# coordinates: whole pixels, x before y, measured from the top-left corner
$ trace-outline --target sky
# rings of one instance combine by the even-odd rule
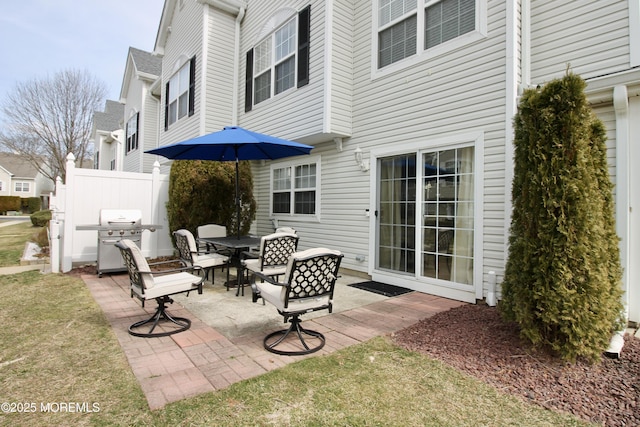
[[[0,3],[0,105],[17,84],[52,78],[57,72],[68,70],[86,71],[107,87],[107,99],[119,100],[129,46],[152,53],[165,0],[5,0]]]

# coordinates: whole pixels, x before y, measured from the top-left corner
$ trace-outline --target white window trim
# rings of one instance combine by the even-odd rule
[[[415,152],[420,159],[423,152],[444,149],[450,149],[468,146],[474,146],[474,198],[475,202],[474,215],[474,261],[473,284],[466,285],[430,278],[421,277],[418,268],[404,286],[414,289],[410,283],[414,282],[433,285],[455,291],[469,292],[471,287],[475,293],[476,299],[483,299],[483,278],[484,256],[483,246],[484,226],[484,132],[480,131],[466,133],[454,134],[443,137],[433,138],[425,138],[417,141],[371,150],[370,194],[376,194],[377,179],[378,171],[377,162],[378,158]],[[370,238],[369,243],[370,260],[374,258],[376,251],[377,239]],[[377,235],[377,224],[375,216],[370,216],[370,236]],[[387,274],[389,273],[375,268],[375,262],[370,262],[369,274]],[[377,197],[371,197],[370,212],[374,212],[377,208]],[[422,195],[418,191],[416,201],[416,207],[422,206]],[[416,243],[419,237],[420,227],[416,227]],[[421,207],[416,213],[417,218],[421,211]],[[418,257],[420,251],[415,251]]]
[[[139,129],[139,125],[138,121],[140,116],[135,111],[126,123],[126,129],[125,136],[126,134],[125,149],[125,155],[129,155],[128,154],[139,149],[139,137],[138,133]],[[134,135],[136,135],[136,148],[130,148],[129,139]],[[131,126],[131,122],[135,119],[136,121],[136,125],[133,133],[129,133],[129,127]]]
[[[321,217],[321,160],[321,156],[309,156],[297,158],[293,160],[282,162],[272,162],[270,166],[269,177],[269,219],[288,220],[294,219],[303,222],[319,222]],[[316,164],[316,185],[315,189],[316,195],[316,212],[313,214],[278,213],[273,213],[273,180],[274,170],[289,167],[294,168],[299,165]],[[292,183],[294,178],[292,175]]]
[[[14,192],[17,193],[30,193],[31,191],[31,183],[26,181],[15,181],[14,184]],[[20,184],[21,188],[19,191],[17,188],[18,184]],[[26,186],[29,186],[27,190],[24,189],[26,184]]]
[[[261,33],[261,38],[253,45],[254,51],[254,58],[252,84],[254,93],[252,94],[254,107],[261,104],[265,105],[271,100],[287,93],[297,88],[298,64],[298,47],[299,43],[298,36],[298,25],[299,27],[298,15],[293,9],[287,8],[277,12],[277,16],[273,17],[265,27],[268,28],[268,25],[277,25],[271,29],[268,33]],[[295,41],[292,53],[291,53],[277,61],[276,56],[275,34],[289,24],[294,21],[294,29]],[[276,94],[276,67],[292,57],[294,58],[294,85]],[[271,44],[270,49],[270,66],[258,72],[256,64],[257,59],[256,48],[267,39],[270,39]],[[268,97],[261,101],[256,103],[256,96],[255,92],[256,88],[256,79],[268,70],[270,70],[270,93]]]
[[[173,70],[174,72],[169,79],[169,93],[167,93],[169,109],[167,113],[170,114],[172,101],[176,102],[175,121],[168,120],[168,127],[170,127],[184,118],[189,116],[189,106],[188,108],[189,100],[189,78],[191,63],[190,59],[182,55],[180,59],[176,62]],[[175,83],[180,83],[180,75],[184,69],[187,74],[187,85],[185,90],[177,93],[177,97],[173,98],[170,97],[170,93],[175,90]],[[179,115],[180,97],[186,92],[187,96],[187,111],[181,118]],[[178,90],[182,89],[180,86]]]
[[[424,37],[424,9],[442,0],[417,0],[417,52],[416,54],[379,69],[378,66],[378,59],[379,51],[378,47],[379,33],[379,21],[378,8],[379,0],[372,0],[371,68],[371,79],[373,80],[410,67],[425,61],[430,60],[483,39],[487,37],[487,0],[476,0],[476,19],[475,30],[457,37],[427,50],[424,49],[425,42]]]

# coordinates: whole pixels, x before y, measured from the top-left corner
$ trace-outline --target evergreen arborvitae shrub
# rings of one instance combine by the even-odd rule
[[[169,200],[167,204],[167,209],[170,232],[183,228],[189,230],[196,236],[197,226],[213,223],[227,226],[227,235],[236,235],[235,176],[235,162],[226,162],[191,160],[179,160],[173,162],[170,173],[169,192]],[[249,162],[239,162],[239,185],[241,200],[241,220],[240,224],[241,234],[247,234],[255,217],[256,203],[253,194],[253,184],[251,168]]]
[[[518,322],[523,337],[540,346],[548,346],[564,359],[572,361],[579,357],[596,362],[607,347],[613,332],[622,328],[621,275],[618,239],[615,230],[613,188],[607,166],[604,126],[591,110],[584,93],[586,83],[578,76],[569,72],[564,78],[552,81],[542,88],[524,91],[515,120],[515,162],[512,192],[513,210],[509,241],[510,245],[502,289],[501,313],[505,319]]]

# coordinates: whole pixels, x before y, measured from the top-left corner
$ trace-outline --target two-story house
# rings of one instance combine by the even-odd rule
[[[8,153],[0,153],[0,196],[16,196],[24,199],[37,197],[40,198],[41,205],[41,209],[48,209],[49,205],[49,197],[54,188],[53,182],[45,176],[25,158],[19,155]]]
[[[123,149],[122,144],[122,123],[124,111],[124,105],[119,102],[111,100],[106,100],[104,111],[93,112],[92,135],[91,139],[94,149],[93,169],[110,170],[122,170],[122,155]]]
[[[153,84],[159,89],[162,59],[142,50],[130,47],[128,52],[119,101],[106,100],[104,112],[94,112],[92,135],[94,147],[94,169],[150,173],[153,166],[153,158],[144,155],[144,151],[158,145],[158,117],[160,98],[160,89],[153,90]]]
[[[153,53],[162,57],[158,145],[163,145],[219,130],[232,124],[315,146],[310,156],[253,164],[258,210],[255,231],[263,235],[284,224],[299,231],[301,248],[327,246],[344,252],[343,267],[368,274],[375,280],[469,302],[485,298],[501,280],[507,254],[513,168],[513,118],[522,89],[542,84],[571,70],[587,80],[589,100],[608,128],[611,173],[616,186],[617,219],[625,274],[625,301],[631,320],[640,321],[640,269],[629,262],[640,253],[640,226],[632,206],[640,200],[640,191],[631,186],[639,173],[632,166],[639,157],[640,120],[640,79],[640,0],[558,2],[550,0],[323,0],[241,1],[235,0],[166,0]],[[167,159],[150,156],[168,171]]]

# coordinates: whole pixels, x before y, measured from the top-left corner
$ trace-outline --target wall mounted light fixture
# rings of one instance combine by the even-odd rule
[[[370,161],[365,161],[363,158],[363,152],[362,150],[358,145],[354,151],[354,154],[356,163],[363,172],[364,172],[368,171],[370,167],[369,162]]]
[[[369,161],[365,161],[363,158],[363,152],[359,146],[354,150],[354,152],[355,160],[357,165],[360,167],[361,171],[365,172],[369,170],[370,166]]]

